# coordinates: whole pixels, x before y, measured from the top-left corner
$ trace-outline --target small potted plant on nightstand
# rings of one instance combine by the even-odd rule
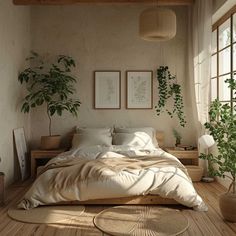
[[[71,96],[75,91],[74,87],[74,83],[76,83],[76,79],[71,75],[71,68],[75,66],[75,62],[72,57],[61,55],[57,56],[56,62],[52,63],[46,63],[40,55],[34,52],[32,52],[30,57],[26,59],[26,60],[31,62],[30,67],[27,68],[19,74],[18,79],[21,84],[26,83],[28,92],[24,99],[21,111],[25,113],[29,112],[31,108],[34,108],[38,106],[45,105],[46,109],[46,113],[49,121],[49,136],[41,136],[41,148],[49,150],[52,149],[58,149],[60,144],[60,135],[52,135],[52,131],[51,127],[52,121],[51,117],[55,114],[61,116],[63,111],[68,110],[72,115],[77,116],[80,105],[80,100],[71,98]]]
[[[176,142],[175,145],[176,147],[181,144],[182,137],[180,133],[175,129],[173,129],[173,134],[175,138]]]
[[[208,154],[201,154],[200,157],[201,158],[209,160],[213,164],[217,164],[218,167],[208,169],[212,175],[230,179],[231,183],[227,193],[221,195],[219,203],[222,215],[227,220],[232,222],[236,222],[236,114],[236,110],[234,106],[233,110],[228,104],[222,104],[216,99],[211,105],[209,112],[210,122],[205,123],[205,127],[213,137],[217,145],[218,151],[218,155]],[[236,81],[232,78],[225,81],[229,82],[229,86],[233,91],[235,96],[236,86]]]

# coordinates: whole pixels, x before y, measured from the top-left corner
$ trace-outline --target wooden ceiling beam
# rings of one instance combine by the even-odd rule
[[[154,4],[155,2],[155,0],[13,0],[13,3],[16,5],[69,5],[81,3],[107,3],[118,4],[137,3],[149,3]],[[192,5],[194,0],[158,0],[158,5],[163,5],[167,6],[174,5]]]

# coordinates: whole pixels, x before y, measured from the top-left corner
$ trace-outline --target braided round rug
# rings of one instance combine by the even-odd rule
[[[94,218],[94,223],[97,228],[106,233],[115,236],[152,236],[167,236],[178,235],[184,232],[188,228],[189,224],[188,220],[179,210],[161,207],[155,206],[127,206],[126,205],[106,209],[98,214]]]
[[[21,209],[15,208],[10,208],[8,211],[8,216],[15,220],[22,222],[33,223],[54,224],[63,224],[67,225],[76,224],[80,224],[79,216],[84,212],[85,208],[84,206],[69,206],[63,205],[61,206],[42,206],[28,210]]]

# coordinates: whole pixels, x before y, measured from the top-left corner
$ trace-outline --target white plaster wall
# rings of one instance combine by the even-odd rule
[[[213,13],[214,13],[226,2],[228,1],[226,0],[213,0]]]
[[[1,159],[0,166],[0,171],[4,172],[6,176],[6,184],[12,183],[14,179],[19,177],[17,160],[14,154],[13,135],[13,128],[24,127],[26,132],[27,138],[29,133],[29,123],[28,116],[21,113],[20,110],[19,103],[22,97],[23,92],[20,85],[17,80],[17,76],[26,55],[28,54],[30,46],[30,9],[27,7],[17,7],[12,4],[12,1],[6,0],[1,0],[0,3],[0,81],[0,128],[1,132],[0,139],[0,155]]]
[[[71,114],[66,114],[62,117],[53,117],[53,130],[54,134],[64,134],[76,125],[85,126],[110,126],[115,125],[119,126],[123,125],[128,126],[151,126],[166,132],[166,145],[173,145],[175,141],[172,134],[172,128],[179,128],[178,123],[175,119],[170,118],[166,115],[156,116],[155,110],[125,110],[125,70],[153,70],[155,75],[155,69],[161,65],[168,65],[172,72],[176,74],[179,82],[184,86],[185,109],[188,124],[185,129],[180,129],[183,135],[183,142],[189,144],[195,144],[195,131],[192,114],[190,96],[187,86],[188,78],[186,74],[187,46],[187,7],[178,7],[172,8],[176,11],[178,28],[176,37],[172,40],[161,43],[154,43],[141,40],[138,36],[138,19],[140,14],[147,6],[141,4],[116,6],[108,5],[91,5],[83,4],[71,6],[55,7],[46,6],[42,7],[33,7],[31,17],[32,49],[40,53],[59,54],[65,54],[73,56],[77,62],[77,67],[74,73],[79,79],[77,86],[77,95],[81,100],[82,104],[78,118],[72,118]],[[121,110],[93,110],[93,74],[94,70],[121,70],[122,91],[121,98]],[[43,107],[32,112],[31,128],[33,146],[39,145],[40,135],[48,135],[46,115]],[[157,88],[156,80],[154,77],[154,106],[157,102]]]

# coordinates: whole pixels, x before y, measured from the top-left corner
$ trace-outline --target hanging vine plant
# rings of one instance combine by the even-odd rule
[[[183,102],[183,98],[182,94],[181,85],[178,84],[176,80],[176,76],[172,75],[171,74],[168,67],[166,66],[160,66],[157,70],[157,79],[158,83],[159,99],[158,104],[155,106],[156,112],[158,116],[162,113],[166,111],[170,116],[172,119],[176,113],[179,120],[181,126],[184,127],[186,123],[186,119],[183,110],[184,107]],[[171,101],[173,105],[173,107],[171,110],[167,108],[167,102],[169,105],[169,101]]]

